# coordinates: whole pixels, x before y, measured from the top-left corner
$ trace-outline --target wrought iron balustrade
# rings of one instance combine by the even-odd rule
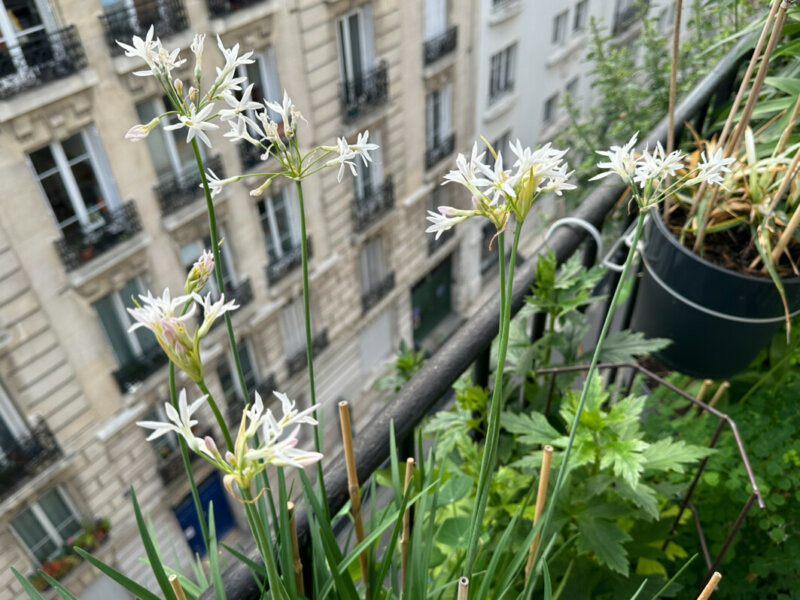
[[[290,377],[304,369],[307,364],[307,352],[305,346],[287,357],[287,369]],[[326,328],[320,332],[313,334],[312,343],[312,356],[315,357],[329,345],[328,332]]]
[[[368,226],[376,221],[394,207],[394,190],[393,181],[391,176],[387,176],[382,184],[375,189],[370,185],[365,186],[362,195],[355,198],[351,205],[351,211],[354,230],[358,232],[365,230]]]
[[[364,313],[374,306],[392,290],[395,286],[395,272],[390,272],[379,281],[372,284],[370,288],[363,292],[361,297],[362,305],[362,309]]]
[[[166,216],[175,212],[199,199],[204,197],[201,175],[194,167],[180,173],[172,173],[159,179],[158,183],[154,187],[161,207],[162,215]],[[217,154],[203,161],[206,169],[210,169],[221,179],[225,177],[225,172],[222,164],[221,155]]]
[[[18,39],[19,46],[14,47],[4,44],[0,51],[0,99],[6,99],[18,93],[73,74],[86,67],[88,63],[76,26],[72,25],[53,32],[40,31],[34,32]]]
[[[112,373],[121,392],[126,393],[136,388],[135,387],[168,363],[168,358],[160,346],[156,345],[135,358],[126,364],[120,367]]]
[[[273,0],[206,0],[210,17],[215,18],[225,17],[230,14],[249,7],[271,1]]]
[[[63,452],[45,421],[41,419],[36,425],[30,427],[27,433],[16,438],[13,443],[4,443],[0,457],[0,500],[4,499],[41,471],[63,456]]]
[[[116,42],[117,40],[130,45],[133,36],[145,37],[150,26],[154,27],[154,37],[163,38],[188,29],[188,19],[183,0],[138,0],[130,5],[122,0],[113,4],[106,6],[103,13],[99,15],[103,25],[108,46],[114,56],[122,55],[124,51]]]
[[[381,105],[385,103],[388,98],[388,67],[386,61],[381,61],[376,68],[355,78],[346,80],[340,84],[340,92],[344,121],[352,121]]]
[[[272,251],[269,252],[269,261],[266,267],[266,273],[269,285],[273,285],[285,277],[291,272],[300,266],[302,262],[302,249],[300,241],[297,241],[295,246],[286,251],[279,257]],[[309,260],[312,255],[312,241],[310,235],[307,239],[307,249]]]
[[[135,234],[142,230],[142,225],[135,203],[131,200],[116,209],[104,209],[98,213],[102,223],[90,230],[84,231],[78,235],[70,234],[54,242],[57,251],[67,271],[71,271],[88,262],[119,244],[129,239]]]
[[[458,30],[457,26],[453,26],[444,33],[424,42],[424,63],[427,65],[432,63],[444,56],[454,51],[457,45],[457,36]]]
[[[455,134],[451,133],[434,141],[434,145],[426,149],[425,158],[425,163],[426,169],[430,169],[443,159],[453,153],[455,146]]]

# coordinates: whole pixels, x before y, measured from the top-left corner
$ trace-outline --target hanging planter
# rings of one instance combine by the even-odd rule
[[[643,332],[648,338],[661,337],[671,339],[674,343],[654,354],[666,367],[695,377],[716,379],[728,378],[745,368],[785,322],[785,313],[778,290],[770,278],[747,275],[720,267],[702,258],[680,243],[665,225],[656,212],[651,216],[646,227],[642,275],[631,325],[632,329]],[[791,314],[800,313],[800,278],[782,279]]]

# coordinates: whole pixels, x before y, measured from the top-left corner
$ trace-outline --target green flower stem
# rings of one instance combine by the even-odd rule
[[[234,447],[233,441],[230,432],[225,423],[224,419],[216,402],[204,381],[199,381],[198,385],[203,393],[207,396],[207,400],[218,423],[219,424],[228,449],[233,453]]]
[[[182,458],[186,473],[190,484],[193,501],[200,525],[206,552],[208,552],[210,547],[210,540],[205,517],[205,513],[203,509],[190,461],[188,449],[183,436],[179,435],[177,437]],[[170,361],[169,366],[169,379],[170,401],[174,408],[178,409],[178,404],[175,380],[175,367],[174,363]]]
[[[551,522],[557,500],[566,476],[568,463],[590,386],[591,381],[595,374],[600,353],[612,321],[617,303],[626,279],[629,268],[636,253],[638,244],[642,234],[646,212],[640,211],[631,245],[599,336],[586,377],[573,421],[571,425],[569,438],[562,459],[551,497],[549,499],[541,530],[545,534]],[[533,568],[533,578],[537,577],[542,556],[540,551],[548,544],[543,542],[538,545]]]
[[[290,600],[279,574],[272,550],[271,538],[255,504],[249,489],[240,487],[240,491],[244,500],[244,505],[247,519],[265,565],[272,599],[283,600]]]
[[[295,182],[298,197],[301,232],[301,258],[304,312],[306,343],[307,366],[310,400],[311,406],[316,405],[315,380],[314,376],[309,286],[307,233],[302,185],[300,181]],[[322,421],[323,415],[321,410],[316,410],[315,415],[317,423],[314,427],[314,443],[316,452],[322,453],[323,449],[322,434],[323,425]],[[318,482],[320,487],[322,505],[325,509],[327,518],[329,519],[327,498],[325,490],[321,461],[317,461],[316,465]]]
[[[464,575],[471,578],[488,498],[490,485],[497,457],[500,428],[500,419],[503,401],[503,376],[509,336],[510,308],[512,293],[515,260],[522,224],[518,223],[515,229],[507,276],[505,270],[504,234],[498,235],[498,257],[500,268],[500,293],[501,299],[497,363],[486,438],[479,475],[475,505],[471,521],[464,571]]]

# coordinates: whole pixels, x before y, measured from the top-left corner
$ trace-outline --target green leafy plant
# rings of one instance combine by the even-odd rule
[[[417,351],[412,348],[407,346],[405,340],[401,340],[398,353],[394,360],[389,364],[390,372],[378,378],[374,385],[375,389],[380,390],[390,390],[396,394],[401,388],[424,364],[425,352],[422,350]]]

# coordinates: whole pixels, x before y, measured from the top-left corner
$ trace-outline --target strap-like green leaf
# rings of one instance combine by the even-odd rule
[[[96,558],[81,548],[75,547],[75,552],[132,594],[142,600],[161,600],[160,598],[136,582],[121,573],[109,565]]]

